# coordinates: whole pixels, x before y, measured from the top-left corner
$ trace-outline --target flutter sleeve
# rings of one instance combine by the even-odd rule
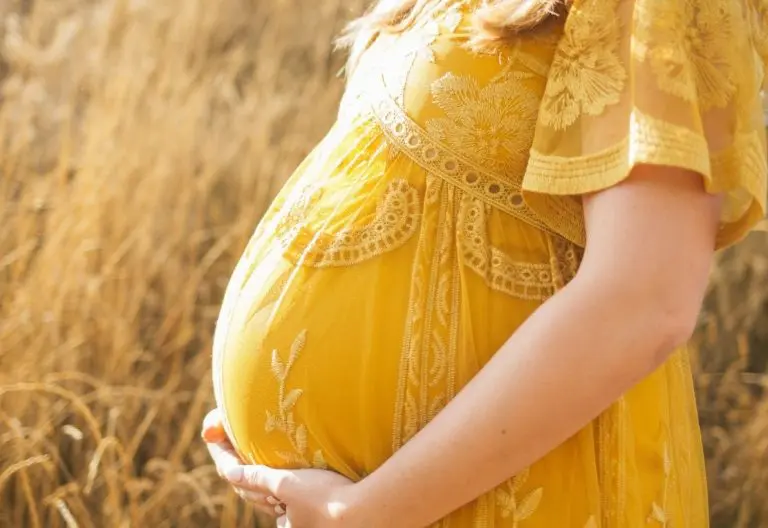
[[[549,74],[539,112],[535,138],[523,183],[524,199],[552,230],[583,246],[585,237],[581,196],[613,186],[625,179],[637,163],[687,168],[701,175],[707,192],[724,195],[724,205],[716,246],[724,247],[743,237],[766,213],[766,136],[761,94],[768,55],[768,0],[575,0],[568,14]]]

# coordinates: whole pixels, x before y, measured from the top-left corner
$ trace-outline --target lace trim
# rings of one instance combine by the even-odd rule
[[[706,140],[700,135],[686,128],[657,119],[636,110],[632,113],[628,137],[611,147],[593,154],[576,157],[546,155],[532,149],[523,185],[526,190],[562,194],[579,194],[596,190],[616,183],[627,176],[629,169],[636,163],[669,164],[687,168],[709,177],[711,171]]]
[[[456,366],[461,296],[459,262],[453,246],[458,192],[438,177],[427,177],[427,200],[437,207],[428,208],[428,215],[424,219],[422,229],[431,233],[420,236],[413,267],[406,329],[402,347],[393,428],[393,450],[397,450],[430,421],[454,397],[456,388]],[[425,242],[434,233],[435,246]]]
[[[545,300],[555,293],[555,283],[551,264],[536,264],[515,261],[502,251],[490,244],[487,234],[487,212],[488,205],[466,194],[462,200],[458,221],[462,258],[465,265],[482,277],[491,289],[525,300]]]
[[[286,248],[286,255],[293,261],[312,267],[329,267],[354,265],[396,249],[406,243],[418,229],[421,208],[418,190],[411,186],[407,181],[398,179],[389,183],[376,209],[373,220],[369,224],[359,227],[346,228],[334,234],[316,233],[306,227],[306,213],[319,198],[321,190],[317,189],[310,191],[299,199],[280,224],[277,235]]]
[[[552,270],[554,290],[557,291],[561,289],[573,279],[576,275],[583,257],[583,250],[578,246],[558,235],[548,235],[548,246],[551,257],[550,265]]]
[[[385,135],[416,163],[431,173],[472,195],[527,223],[540,229],[547,230],[546,226],[526,204],[522,196],[519,183],[513,182],[487,170],[451,150],[432,137],[411,120],[384,89],[379,89],[373,105],[373,112]]]
[[[641,163],[676,166],[694,171],[704,176],[712,193],[735,189],[739,185],[744,185],[764,209],[765,181],[766,161],[763,156],[759,137],[754,133],[744,134],[735,141],[734,148],[711,155],[705,138],[689,129],[660,120],[636,110],[632,113],[629,136],[612,147],[590,155],[575,157],[546,155],[532,148],[523,187],[526,192],[538,193],[542,196],[526,196],[527,201],[540,217],[549,219],[551,229],[562,234],[572,241],[583,246],[586,238],[583,226],[583,212],[581,203],[571,197],[607,188],[625,179],[634,165]]]

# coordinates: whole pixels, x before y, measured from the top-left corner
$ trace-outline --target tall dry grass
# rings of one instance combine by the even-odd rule
[[[217,480],[198,437],[202,415],[212,405],[209,372],[211,334],[226,277],[271,195],[329,124],[343,83],[335,76],[343,62],[332,55],[331,40],[355,2],[203,0],[47,0],[7,2],[1,2],[0,205],[0,526],[246,526],[252,518]]]
[[[0,527],[249,526],[255,519],[218,480],[198,439],[200,420],[212,403],[209,373],[211,335],[225,281],[252,228],[279,185],[331,122],[342,86],[335,75],[344,60],[331,54],[331,38],[364,0],[218,0],[6,0],[0,4],[0,388]],[[723,256],[702,320],[697,378],[712,480],[713,516],[723,526],[757,526],[767,521],[768,399],[761,399],[768,354],[768,253],[758,235],[744,246]]]

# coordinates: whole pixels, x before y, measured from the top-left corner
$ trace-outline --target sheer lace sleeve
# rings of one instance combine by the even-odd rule
[[[691,169],[701,174],[708,192],[725,194],[725,203],[717,244],[721,248],[741,238],[766,212],[766,139],[760,94],[768,55],[768,0],[576,0],[569,14],[550,72],[539,114],[535,139],[523,184],[526,200],[551,228],[580,245],[585,239],[580,195],[597,191],[621,182],[636,164],[655,164]]]

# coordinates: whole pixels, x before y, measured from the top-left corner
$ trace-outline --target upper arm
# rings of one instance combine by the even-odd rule
[[[630,299],[651,303],[658,309],[673,312],[688,321],[696,318],[708,280],[722,208],[722,197],[706,192],[700,175],[690,170],[666,166],[639,165],[635,168],[627,179],[607,189],[583,196],[587,238],[586,249],[580,275],[593,279],[604,288],[614,288]]]

